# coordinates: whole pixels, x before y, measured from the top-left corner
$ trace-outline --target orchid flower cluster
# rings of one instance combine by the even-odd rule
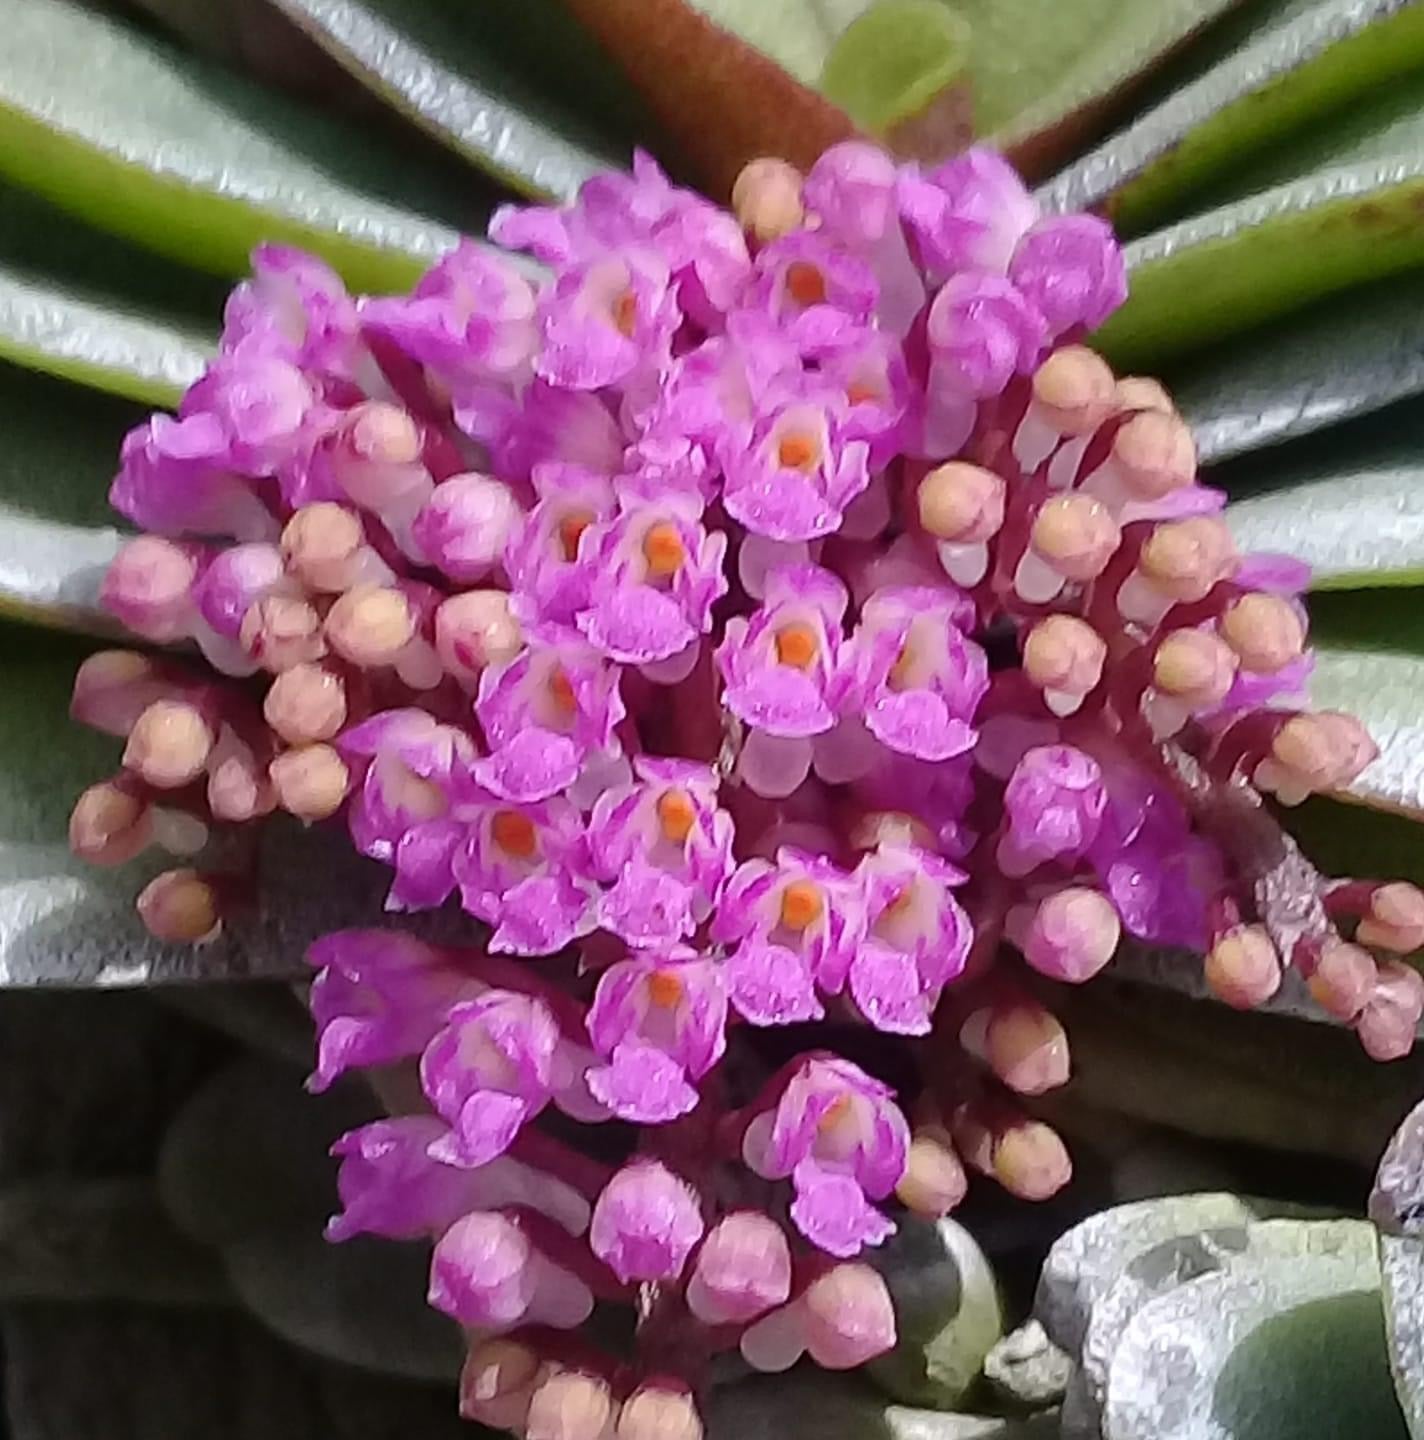
[[[977,149],[925,173],[858,141],[835,146],[805,175],[775,160],[747,167],[728,213],[670,183],[650,158],[589,182],[571,207],[501,210],[490,231],[508,255],[465,241],[403,297],[356,299],[313,257],[267,245],[229,302],[219,354],[173,416],[157,415],[126,437],[112,501],[140,530],[107,572],[103,601],[140,638],[196,648],[220,676],[147,652],[97,654],[77,676],[75,716],[125,739],[122,770],[81,797],[71,822],[74,849],[103,865],[160,845],[189,860],[146,887],[137,908],[159,938],[202,942],[240,899],[243,878],[194,861],[212,835],[279,811],[345,829],[357,850],[389,867],[392,915],[457,904],[470,918],[464,946],[436,946],[398,928],[331,934],[311,951],[320,1090],[354,1067],[418,1069],[423,1105],[343,1138],[335,1241],[361,1233],[434,1242],[429,1299],[469,1332],[464,1413],[542,1440],[683,1440],[701,1433],[692,1393],[728,1349],[759,1369],[858,1365],[895,1343],[893,1307],[868,1253],[894,1231],[897,1210],[943,1215],[977,1172],[1025,1199],[1049,1196],[1069,1178],[1067,1151],[1030,1100],[1069,1078],[1068,1038],[1050,1010],[1054,986],[1089,981],[1129,937],[1204,954],[1206,981],[1230,1005],[1263,1003],[1290,965],[1381,1060],[1409,1050],[1424,989],[1401,957],[1424,941],[1424,896],[1407,885],[1320,879],[1269,809],[1348,784],[1375,754],[1355,720],[1302,708],[1310,661],[1298,563],[1236,553],[1218,492],[1198,484],[1190,432],[1154,381],[1119,377],[1082,341],[1126,296],[1121,251],[1097,217],[1044,215],[1003,160]],[[637,1315],[632,1349],[605,1355],[579,1332],[597,1306],[622,1304]]]

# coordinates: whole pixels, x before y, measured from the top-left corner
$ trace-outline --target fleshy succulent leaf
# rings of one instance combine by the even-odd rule
[[[623,165],[636,138],[648,142],[646,124],[617,112],[629,106],[606,104],[609,84],[590,84],[609,63],[570,20],[549,3],[526,7],[520,24],[540,33],[541,43],[562,56],[580,77],[576,93],[541,87],[511,62],[509,6],[482,4],[456,15],[440,3],[394,4],[389,0],[272,0],[276,5],[355,76],[428,132],[498,180],[523,193],[561,200],[571,198],[580,183],[601,169]]]
[[[255,242],[282,239],[308,245],[362,285],[379,290],[405,284],[456,238],[446,225],[399,207],[404,200],[427,212],[474,221],[473,205],[439,175],[370,134],[353,146],[339,124],[66,0],[4,0],[0,13],[6,43],[0,58],[0,165],[10,177],[101,228],[124,235],[181,262],[227,274],[240,273]]]
[[[1316,121],[1328,121],[1380,87],[1424,64],[1424,18],[1405,0],[1328,0],[1265,30],[1069,166],[1043,188],[1043,200],[1058,209],[1104,206],[1124,235],[1138,234],[1188,205],[1196,191],[1224,173],[1238,173],[1244,161]]]

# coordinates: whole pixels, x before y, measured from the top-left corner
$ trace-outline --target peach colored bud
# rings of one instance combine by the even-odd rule
[[[1347,785],[1357,778],[1364,769],[1378,757],[1379,751],[1365,727],[1353,716],[1343,712],[1325,710],[1314,713],[1317,726],[1327,734],[1336,754],[1336,763],[1331,786],[1337,788]]]
[[[1046,1200],[1067,1184],[1072,1174],[1071,1160],[1061,1139],[1054,1130],[1042,1122],[1026,1119],[1009,1127],[996,1138],[993,1154],[993,1175],[1011,1193],[1025,1200]]]
[[[1131,417],[1115,434],[1112,453],[1122,481],[1130,495],[1139,500],[1156,500],[1192,483],[1196,475],[1197,461],[1196,448],[1188,426],[1177,416],[1157,410],[1148,410]]]
[[[165,644],[186,636],[192,609],[191,589],[197,577],[197,566],[192,553],[171,541],[156,535],[143,535],[125,543],[112,562],[103,580],[102,603],[129,629],[149,640]]]
[[[1232,1007],[1245,1010],[1257,1007],[1276,993],[1281,981],[1281,965],[1277,951],[1264,927],[1252,925],[1237,927],[1221,936],[1208,952],[1204,964],[1204,979],[1214,995]]]
[[[1275,736],[1269,756],[1258,765],[1252,778],[1259,788],[1273,792],[1283,804],[1297,804],[1308,795],[1341,787],[1353,780],[1378,753],[1367,733],[1354,718],[1333,711],[1293,716]]]
[[[1313,999],[1326,1013],[1339,1020],[1349,1022],[1362,1010],[1376,984],[1378,969],[1372,956],[1359,945],[1340,940],[1330,940],[1325,944],[1315,969],[1308,980],[1308,987]]]
[[[647,1386],[634,1392],[624,1403],[619,1414],[615,1432],[618,1440],[703,1440],[704,1428],[692,1398],[689,1394],[659,1387]]]
[[[111,735],[126,736],[146,706],[170,688],[162,682],[152,662],[144,655],[130,651],[102,651],[87,657],[76,672],[71,694],[70,715],[78,722]]]
[[[1160,643],[1153,657],[1153,683],[1157,689],[1180,700],[1193,709],[1204,709],[1219,703],[1229,691],[1234,681],[1238,662],[1235,653],[1215,635],[1200,630],[1180,630],[1168,634]]]
[[[1110,962],[1121,937],[1121,921],[1111,901],[1097,890],[1072,885],[1045,898],[1035,910],[1020,941],[1015,938],[1030,965],[1049,978],[1077,984],[1088,980]]]
[[[963,1166],[946,1136],[928,1131],[916,1132],[908,1149],[905,1173],[896,1187],[896,1196],[910,1211],[927,1218],[939,1218],[950,1213],[963,1199],[967,1191],[967,1180]]]
[[[321,593],[340,593],[353,581],[352,570],[365,543],[361,523],[355,512],[334,502],[321,502],[299,508],[288,522],[281,535],[281,546],[289,570],[312,590]]]
[[[334,651],[352,663],[365,668],[392,664],[415,635],[414,618],[405,597],[397,590],[367,584],[347,592],[336,600],[326,618],[325,634]]]
[[[421,458],[421,437],[419,428],[410,413],[401,406],[383,401],[371,400],[356,407],[348,424],[347,434],[352,448],[361,458],[377,465],[409,465]]]
[[[269,595],[250,607],[243,618],[239,638],[245,652],[261,667],[273,673],[279,673],[296,665],[320,659],[326,652],[321,619],[310,603],[297,597]]]
[[[983,1058],[997,1078],[1017,1094],[1037,1095],[1067,1083],[1071,1067],[1067,1035],[1057,1018],[1037,1003],[1025,1002],[996,1008],[988,1019],[983,1038]]]
[[[1361,919],[1355,932],[1358,943],[1399,954],[1408,954],[1424,946],[1424,892],[1412,884],[1398,882],[1380,886],[1371,897],[1369,914]]]
[[[1041,507],[1035,519],[1030,536],[1031,549],[1053,570],[1068,580],[1083,583],[1100,575],[1120,542],[1120,530],[1106,506],[1088,495],[1074,494],[1054,497]]]
[[[834,1370],[855,1368],[891,1348],[895,1341],[894,1310],[888,1290],[878,1271],[863,1263],[839,1264],[810,1283],[802,1298],[806,1347],[813,1360],[823,1368]]]
[[[269,776],[280,807],[303,820],[312,822],[327,818],[337,810],[345,799],[350,783],[349,769],[337,751],[329,745],[314,744],[282,752],[270,763]]]
[[[222,923],[216,891],[209,881],[192,868],[163,872],[147,885],[137,898],[136,907],[145,926],[154,937],[168,943],[202,944],[216,938],[220,932]]]
[[[537,1355],[526,1346],[510,1340],[496,1338],[473,1343],[461,1370],[459,1389],[459,1409],[462,1417],[501,1430],[521,1430],[528,1411],[540,1365]]]
[[[1024,673],[1033,684],[1045,690],[1080,696],[1089,693],[1100,682],[1107,653],[1106,644],[1096,630],[1085,621],[1069,615],[1052,615],[1036,623],[1029,632],[1024,644],[1023,659]]]
[[[1237,558],[1234,542],[1224,522],[1213,517],[1200,516],[1158,525],[1143,547],[1139,559],[1139,570],[1154,586],[1175,601],[1188,602],[1202,599],[1217,582],[1235,569]]]
[[[1274,673],[1295,660],[1302,654],[1305,642],[1305,626],[1295,607],[1281,597],[1260,593],[1250,593],[1238,598],[1223,612],[1219,624],[1220,635],[1236,653],[1246,670],[1264,674]]]
[[[612,1421],[612,1397],[608,1386],[602,1379],[569,1370],[553,1374],[536,1387],[532,1396],[525,1424],[525,1440],[599,1440]]]
[[[302,663],[276,676],[264,699],[263,714],[269,725],[287,743],[297,745],[333,738],[346,723],[347,713],[345,686],[341,678],[317,664]]]
[[[1377,982],[1355,1022],[1357,1033],[1365,1051],[1374,1060],[1384,1062],[1407,1056],[1413,1046],[1421,1015],[1424,1011],[1424,979],[1411,967],[1399,961],[1387,961],[1379,967]]]
[[[1129,376],[1118,379],[1116,387],[1115,400],[1117,408],[1127,410],[1151,410],[1171,414],[1175,414],[1175,406],[1169,394],[1158,381],[1149,377]]]
[[[750,162],[742,169],[733,186],[731,198],[733,211],[739,223],[758,243],[765,244],[797,229],[805,218],[802,197],[803,176],[800,171],[785,161],[774,158],[761,158]]]
[[[939,539],[965,544],[985,542],[994,536],[1003,524],[1006,489],[1003,478],[985,468],[965,462],[951,461],[929,472],[920,483],[917,498],[920,522],[927,533]]]
[[[513,658],[523,644],[520,627],[510,611],[508,594],[498,590],[474,590],[444,600],[435,613],[435,646],[439,659],[447,672],[462,681],[475,681],[486,665],[503,663]]]
[[[92,864],[103,866],[122,864],[138,855],[150,842],[152,830],[148,804],[109,781],[87,788],[76,803],[69,822],[69,844],[74,854]]]
[[[190,783],[203,773],[215,740],[213,732],[206,719],[193,705],[178,700],[159,700],[148,706],[138,718],[129,734],[123,758],[124,765],[158,788],[177,788]]]
[[[1089,433],[1106,419],[1114,401],[1115,381],[1110,367],[1096,352],[1084,346],[1066,346],[1053,352],[1039,367],[1032,379],[1033,400],[1044,413],[1044,418],[1064,435],[1076,436]]]

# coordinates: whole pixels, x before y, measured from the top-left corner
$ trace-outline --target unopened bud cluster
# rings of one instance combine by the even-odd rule
[[[1421,1010],[1421,982],[1399,958],[1424,941],[1424,897],[1407,885],[1317,881],[1284,842],[1260,795],[1288,804],[1349,784],[1375,752],[1352,718],[1302,708],[1309,667],[1300,565],[1236,552],[1217,492],[1197,484],[1193,440],[1159,385],[1115,374],[1082,341],[1125,297],[1124,265],[1108,227],[1090,216],[1043,216],[1003,160],[974,150],[927,174],[849,142],[802,174],[774,160],[747,168],[728,214],[670,184],[651,160],[589,182],[571,208],[501,211],[492,237],[549,268],[545,281],[471,242],[446,255],[405,298],[355,299],[310,256],[266,246],[229,304],[220,354],[174,415],[157,415],[126,438],[113,502],[142,529],[107,575],[105,602],[144,641],[195,646],[221,676],[133,652],[94,656],[76,682],[75,716],[125,740],[122,770],[81,797],[71,824],[75,850],[102,865],[160,846],[181,857],[138,901],[160,938],[201,942],[216,933],[244,886],[200,867],[209,834],[281,811],[337,827],[391,872],[391,913],[458,905],[470,916],[467,944],[438,948],[391,928],[331,934],[312,949],[319,1089],[354,1067],[415,1066],[427,1107],[344,1136],[334,1240],[362,1233],[434,1241],[429,1298],[472,1336],[461,1401],[469,1417],[550,1440],[695,1440],[707,1357],[732,1347],[760,1369],[858,1365],[895,1341],[889,1293],[864,1254],[894,1232],[896,1209],[945,1214],[978,1174],[1027,1199],[1051,1196],[1070,1176],[1068,1153],[1031,1104],[1070,1076],[1069,1037],[1052,1013],[1052,982],[1083,984],[1109,964],[1123,937],[1196,951],[1222,1000],[1258,1005],[1291,965],[1379,1059],[1407,1051]],[[917,1063],[923,1080],[908,1093],[835,1052],[845,1026],[872,1027]],[[637,1304],[637,1343],[626,1355],[590,1352],[579,1328],[598,1304]],[[596,1160],[540,1123],[549,1112],[636,1135],[620,1164]],[[800,1053],[769,1043],[771,1027],[798,1027]]]

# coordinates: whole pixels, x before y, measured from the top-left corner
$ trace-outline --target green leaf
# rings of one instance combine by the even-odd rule
[[[322,253],[357,288],[375,290],[404,287],[456,238],[432,213],[477,222],[475,208],[453,181],[393,149],[367,130],[356,136],[340,124],[65,0],[0,0],[0,171],[102,229],[113,231],[187,264],[225,274],[243,273],[250,248],[260,240],[286,240]],[[413,202],[420,214],[398,207]]]
[[[1424,448],[1419,425],[1388,411],[1335,433],[1244,459],[1212,478],[1232,488],[1236,475],[1244,475],[1251,491],[1228,508],[1227,515],[1242,549],[1290,553],[1312,565],[1314,590],[1347,590],[1416,585],[1424,581]]]
[[[67,721],[69,685],[85,650],[73,638],[0,624],[0,668],[6,679],[0,698],[0,988],[57,985],[114,987],[162,982],[294,977],[305,970],[301,959],[314,937],[345,924],[381,924],[385,879],[378,867],[355,856],[344,836],[288,824],[281,818],[259,826],[254,909],[235,914],[221,939],[201,949],[161,945],[146,934],[133,911],[133,899],[150,876],[177,863],[159,851],[112,870],[98,870],[71,856],[67,842],[68,813],[82,789],[117,769],[120,743]]]
[[[1113,363],[1124,369],[1160,369],[1163,360],[1244,330],[1363,281],[1392,275],[1424,262],[1424,158],[1376,161],[1316,174],[1163,229],[1126,247],[1131,291],[1128,301],[1098,333],[1096,342]]]
[[[355,75],[440,140],[502,182],[530,196],[569,200],[583,180],[600,170],[625,167],[634,139],[647,137],[647,125],[607,124],[607,109],[591,118],[570,100],[567,82],[542,90],[510,65],[508,6],[483,2],[460,7],[418,0],[272,0],[284,12]],[[587,76],[603,59],[565,16],[564,50],[579,79],[578,92],[588,91]],[[553,6],[535,4],[542,39],[550,45],[552,21],[560,15]],[[523,26],[531,29],[530,0],[524,0]]]
[[[222,285],[84,227],[31,194],[0,183],[0,357],[31,368],[134,399],[169,405],[197,377],[211,349],[210,326],[221,312]],[[202,328],[192,316],[206,312],[209,324]]]
[[[1328,0],[1261,34],[1066,169],[1043,190],[1043,202],[1062,212],[1104,206],[1123,235],[1134,235],[1183,208],[1183,202],[1217,176],[1240,173],[1242,160],[1317,120],[1335,117],[1384,84],[1424,65],[1424,11],[1407,0]]]
[[[1264,327],[1230,345],[1209,349],[1164,376],[1184,416],[1191,424],[1203,462],[1216,462],[1315,432],[1424,391],[1424,278],[1403,276],[1346,292]]]

